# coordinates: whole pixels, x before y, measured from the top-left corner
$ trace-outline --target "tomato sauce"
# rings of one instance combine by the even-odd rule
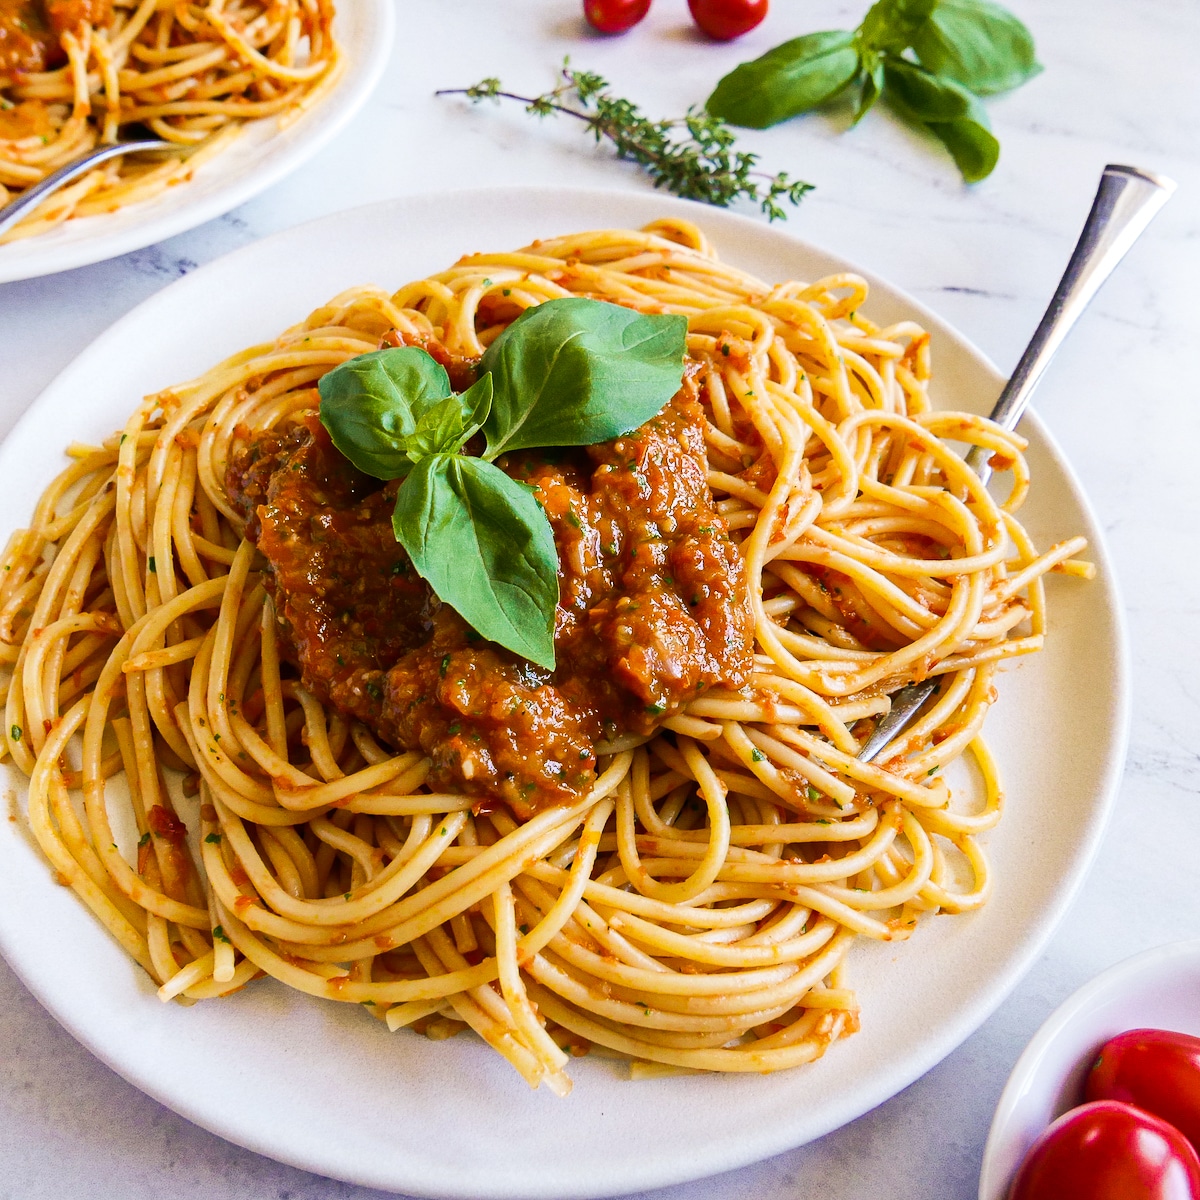
[[[66,32],[77,33],[87,24],[104,29],[112,20],[112,0],[0,0],[0,74],[39,72],[61,66],[67,59],[61,45],[61,35]]]
[[[555,626],[556,668],[549,672],[478,636],[422,582],[391,532],[391,515],[399,482],[383,484],[359,473],[333,446],[314,412],[288,432],[247,435],[228,470],[227,489],[246,518],[246,534],[266,557],[287,658],[299,668],[304,687],[400,748],[421,750],[434,760],[430,783],[480,797],[482,806],[500,800],[520,817],[579,796],[595,778],[597,743],[623,733],[648,734],[708,686],[743,686],[752,668],[752,622],[745,596],[745,567],[708,490],[703,415],[693,374],[658,417],[624,437],[582,449],[514,452],[496,463],[512,477],[532,486],[550,521],[559,555],[560,599]]]

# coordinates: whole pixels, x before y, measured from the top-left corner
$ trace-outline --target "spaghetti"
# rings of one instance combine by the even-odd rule
[[[1,238],[0,242],[41,234],[70,218],[108,212],[152,197],[190,178],[194,170],[229,144],[246,121],[270,117],[290,122],[319,99],[340,74],[340,55],[332,34],[333,7],[329,0],[210,0],[205,4],[145,0],[0,0],[0,205],[98,145],[135,135],[129,127],[142,126],[178,147],[178,153],[123,156],[99,167],[53,194]]]
[[[1088,577],[1077,537],[1039,554],[1013,514],[1029,488],[1022,439],[974,416],[929,407],[929,335],[908,320],[882,329],[863,316],[867,285],[853,274],[769,286],[720,263],[698,228],[670,219],[642,230],[593,232],[541,242],[513,253],[475,255],[393,294],[361,287],[342,294],[274,342],[239,353],[197,380],[146,398],[120,433],[97,448],[80,447],[6,550],[0,597],[0,637],[11,669],[4,750],[29,777],[29,823],[52,866],[170,998],[197,1000],[231,993],[262,973],[314,996],[361,1005],[394,1030],[411,1026],[436,1039],[470,1026],[531,1082],[566,1092],[568,1058],[594,1045],[635,1061],[636,1070],[770,1071],[811,1061],[860,1022],[846,961],[855,939],[904,940],[926,912],[964,913],[985,903],[991,883],[980,837],[1002,814],[997,772],[980,735],[999,663],[1040,648],[1046,624],[1042,577],[1049,570]],[[305,421],[324,372],[388,339],[434,342],[469,362],[525,307],[572,293],[689,317],[688,353],[698,366],[711,494],[743,557],[756,654],[745,688],[711,688],[651,734],[622,735],[597,748],[596,778],[582,795],[516,820],[508,807],[430,785],[430,759],[394,749],[304,689],[284,660],[269,579],[226,486],[227,467],[249,437]],[[942,683],[925,713],[872,764],[854,757],[897,687],[931,675]],[[995,501],[945,439],[985,446],[1013,478],[1007,501]],[[975,760],[984,796],[954,803],[943,770],[963,755]]]

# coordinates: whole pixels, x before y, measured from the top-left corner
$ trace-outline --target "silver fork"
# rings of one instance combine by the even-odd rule
[[[1094,295],[1177,187],[1172,180],[1137,168],[1110,164],[1104,169],[1092,208],[1061,280],[1031,340],[990,415],[992,420],[1008,431],[1016,427],[1045,368]],[[939,686],[935,678],[904,686],[893,695],[891,706],[857,756],[860,761],[870,761],[907,728],[925,702]],[[966,463],[986,485],[991,477],[990,451],[977,445],[966,455]]]
[[[0,209],[0,234],[4,233],[46,197],[82,175],[98,164],[129,153],[181,149],[176,143],[154,138],[145,138],[118,142],[100,146],[63,166],[23,192],[16,198]]]

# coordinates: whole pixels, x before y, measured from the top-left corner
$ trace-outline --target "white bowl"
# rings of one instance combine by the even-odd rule
[[[1135,1028],[1158,1028],[1200,1036],[1200,940],[1159,946],[1115,965],[1072,995],[1046,1021],[1020,1057],[1001,1096],[985,1146],[979,1188],[979,1200],[1004,1200],[1015,1172],[1036,1138],[1054,1119],[1082,1102],[1083,1081],[1098,1049],[1114,1035]]]

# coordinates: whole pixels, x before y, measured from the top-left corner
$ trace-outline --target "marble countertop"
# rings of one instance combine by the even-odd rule
[[[1003,155],[991,179],[967,189],[941,149],[876,111],[850,132],[842,119],[817,116],[742,138],[769,170],[783,169],[818,186],[789,220],[794,233],[869,267],[942,313],[1005,369],[1011,369],[1057,281],[1106,161],[1135,164],[1176,178],[1180,190],[1099,296],[1042,385],[1035,403],[1080,475],[1107,533],[1125,601],[1133,651],[1134,716],[1128,764],[1107,838],[1089,878],[1040,961],[977,1033],[922,1079],[866,1116],[819,1141],[741,1171],[653,1193],[657,1200],[780,1200],[819,1193],[824,1200],[968,1200],[975,1195],[981,1152],[995,1103],[1022,1046],[1054,1007],[1085,980],[1133,952],[1200,931],[1200,818],[1200,640],[1193,624],[1200,616],[1200,382],[1200,298],[1200,76],[1192,57],[1200,39],[1200,7],[1188,0],[1060,0],[1052,6],[1012,0],[1011,7],[1033,28],[1045,72],[1022,89],[987,102]],[[589,38],[572,0],[402,0],[396,52],[379,91],[341,139],[289,179],[222,219],[142,251],[73,272],[0,286],[0,435],[62,367],[117,318],[177,277],[233,249],[314,216],[399,194],[454,186],[524,183],[649,187],[633,168],[615,161],[562,121],[538,124],[513,107],[474,109],[431,93],[497,74],[517,90],[547,88],[563,55],[604,74],[651,115],[672,115],[701,100],[729,67],[801,32],[856,25],[865,2],[775,0],[769,21],[735,45],[708,44],[692,32],[683,0],[658,0],[645,24],[624,39]],[[141,1095],[70,1039],[0,961],[0,1199],[269,1197],[284,1200],[363,1200],[378,1193],[305,1174],[225,1143]]]

